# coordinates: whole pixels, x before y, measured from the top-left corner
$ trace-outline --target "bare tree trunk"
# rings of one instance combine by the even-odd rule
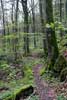
[[[16,3],[16,9],[15,20],[15,32],[19,31],[18,30],[18,12],[19,0],[17,0]]]
[[[60,22],[62,22],[62,0],[60,0]]]
[[[39,7],[40,13],[41,25],[41,30],[42,28],[41,32],[44,33],[45,32],[44,27],[44,21],[43,14],[42,9],[43,11],[42,7],[43,9],[42,4],[43,0],[39,0]]]
[[[11,15],[12,27],[12,32],[14,32],[14,17],[13,19],[14,15],[13,17],[14,13],[14,1],[12,4],[12,10]]]
[[[18,29],[18,12],[19,0],[16,0],[16,6],[15,19],[15,33],[13,34],[17,35]],[[18,48],[17,47],[18,43],[18,39],[17,36],[14,40],[14,47],[15,59],[15,63],[17,61],[18,57]]]
[[[32,31],[34,34],[34,46],[36,49],[36,41],[35,28],[35,11],[34,4],[34,0],[31,0],[31,6],[33,7],[32,10],[32,20],[33,24],[32,27]]]
[[[47,48],[45,36],[45,18],[46,14],[44,17],[45,10],[43,6],[44,0],[39,0],[39,6],[40,14],[41,26],[41,31],[44,35],[43,39],[44,37],[43,41],[43,45],[45,56],[47,56]],[[46,7],[45,6],[45,8],[46,8]]]
[[[60,0],[60,22],[62,22],[62,0]],[[60,36],[62,37],[63,36],[63,32],[60,28]]]
[[[1,0],[1,5],[3,16],[3,34],[4,36],[6,32],[5,29],[5,20],[4,9],[3,1]]]
[[[22,5],[24,14],[24,31],[26,34],[24,36],[24,48],[25,54],[28,54],[30,52],[29,47],[29,37],[27,33],[29,32],[29,28],[28,17],[28,11],[27,4],[27,0],[20,0],[22,1]]]

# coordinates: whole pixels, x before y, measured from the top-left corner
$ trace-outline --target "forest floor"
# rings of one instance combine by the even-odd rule
[[[49,74],[46,72],[44,70],[44,66],[45,66],[48,64],[45,63],[45,65],[44,64],[43,60],[42,62],[43,58],[40,58],[40,57],[44,55],[40,55],[36,53],[33,53],[31,57],[28,58],[29,60],[32,59],[35,61],[35,60],[39,62],[38,63],[34,66],[32,70],[33,70],[33,75],[34,75],[33,79],[34,77],[35,90],[33,91],[35,91],[34,95],[29,97],[30,98],[26,100],[67,100],[66,97],[67,99],[67,83],[63,82],[62,84],[59,80],[60,79],[55,79],[54,77],[50,76],[50,72]],[[42,74],[42,77],[41,74],[40,76],[41,72],[43,73],[43,70],[44,71],[45,73],[46,74]],[[39,59],[39,61],[37,60]]]
[[[60,79],[55,79],[55,78],[49,75],[51,73],[47,74],[49,73],[46,74],[46,73],[41,76],[40,77],[40,72],[43,68],[44,70],[44,67],[47,67],[47,63],[46,62],[44,66],[43,64],[45,63],[40,63],[40,62],[34,67],[33,68],[34,80],[36,81],[34,81],[36,85],[36,89],[38,93],[37,93],[39,96],[39,100],[58,100],[56,99],[61,100],[62,99],[63,100],[67,100],[67,99],[64,99],[64,97],[67,98],[67,83],[63,82],[62,84],[59,80]],[[33,54],[33,58],[37,59],[40,57],[36,54]]]
[[[47,63],[45,62],[44,61],[43,53],[41,53],[41,50],[39,53],[35,52],[31,54],[31,55],[27,57],[23,57],[23,67],[22,64],[20,66],[16,65],[17,66],[11,65],[8,66],[10,67],[6,67],[6,69],[1,70],[1,73],[0,73],[2,80],[1,78],[0,85],[0,98],[12,95],[11,93],[15,92],[18,88],[18,92],[20,88],[21,90],[21,87],[25,87],[26,88],[27,86],[31,86],[31,84],[34,88],[34,92],[33,90],[34,94],[33,92],[32,95],[31,95],[25,100],[39,100],[39,98],[41,98],[40,100],[67,100],[67,99],[64,99],[64,97],[67,98],[67,83],[63,82],[62,84],[59,80],[59,79],[53,77],[53,75],[52,77],[50,73],[46,72],[45,71],[45,67],[47,67]],[[49,99],[47,97],[53,98],[57,97],[57,99]],[[19,100],[24,100],[22,96],[20,97],[22,98],[18,99]],[[22,72],[22,71],[24,70],[24,76]],[[46,97],[47,99],[42,99]],[[37,77],[38,79],[38,80],[36,79]],[[24,78],[22,77],[25,76]],[[45,91],[45,96],[44,94]],[[40,96],[43,95],[42,97]]]

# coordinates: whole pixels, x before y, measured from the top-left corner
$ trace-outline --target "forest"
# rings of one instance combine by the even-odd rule
[[[67,100],[67,0],[0,0],[0,100]]]

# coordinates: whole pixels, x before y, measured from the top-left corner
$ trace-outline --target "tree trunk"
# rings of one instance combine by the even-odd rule
[[[30,52],[29,47],[29,36],[28,35],[29,29],[28,16],[28,11],[27,4],[27,0],[20,0],[22,1],[22,5],[24,14],[24,33],[26,33],[24,36],[24,48],[25,54],[28,54]]]
[[[16,6],[15,19],[15,30],[14,35],[17,35],[18,29],[18,25],[17,27],[18,21],[18,10],[19,0],[16,1]],[[18,43],[18,39],[17,36],[14,40],[13,46],[15,57],[15,62],[18,63],[16,62],[18,59],[18,48],[17,47]]]
[[[41,31],[44,35],[43,43],[43,47],[45,55],[46,57],[47,55],[47,49],[45,36],[45,25],[44,22],[45,24],[45,19],[46,19],[44,15],[45,11],[45,9],[43,9],[47,7],[44,7],[43,6],[44,0],[39,0],[39,6],[40,14],[41,26]]]
[[[60,0],[60,22],[62,22],[62,0]]]
[[[34,46],[36,49],[36,41],[35,28],[35,11],[34,4],[34,0],[31,0],[32,12],[32,21],[33,23],[32,27],[32,31],[34,34]]]
[[[62,0],[60,0],[60,22],[62,22]],[[62,37],[63,36],[63,32],[60,28],[60,36]]]
[[[12,27],[12,34],[14,31],[14,17],[13,19],[14,15],[14,1],[12,4],[12,10],[11,15]]]
[[[5,19],[4,10],[3,1],[1,0],[1,5],[3,16],[3,34],[4,36],[6,32],[5,29]]]
[[[46,27],[46,35],[47,41],[48,53],[48,57],[50,61],[50,66],[52,67],[54,64],[57,58],[59,53],[58,50],[57,42],[55,33],[55,29],[50,26],[52,25],[50,25],[51,23],[54,24],[53,17],[53,13],[52,4],[52,0],[46,0],[46,22],[49,24],[47,25],[51,27],[49,27]]]

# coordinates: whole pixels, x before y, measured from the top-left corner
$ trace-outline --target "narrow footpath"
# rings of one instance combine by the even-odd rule
[[[36,85],[37,92],[39,96],[39,100],[57,100],[56,97],[54,90],[51,88],[50,87],[47,83],[42,80],[40,74],[39,75],[40,70],[42,67],[42,65],[41,64],[37,64],[33,69],[34,81]]]

